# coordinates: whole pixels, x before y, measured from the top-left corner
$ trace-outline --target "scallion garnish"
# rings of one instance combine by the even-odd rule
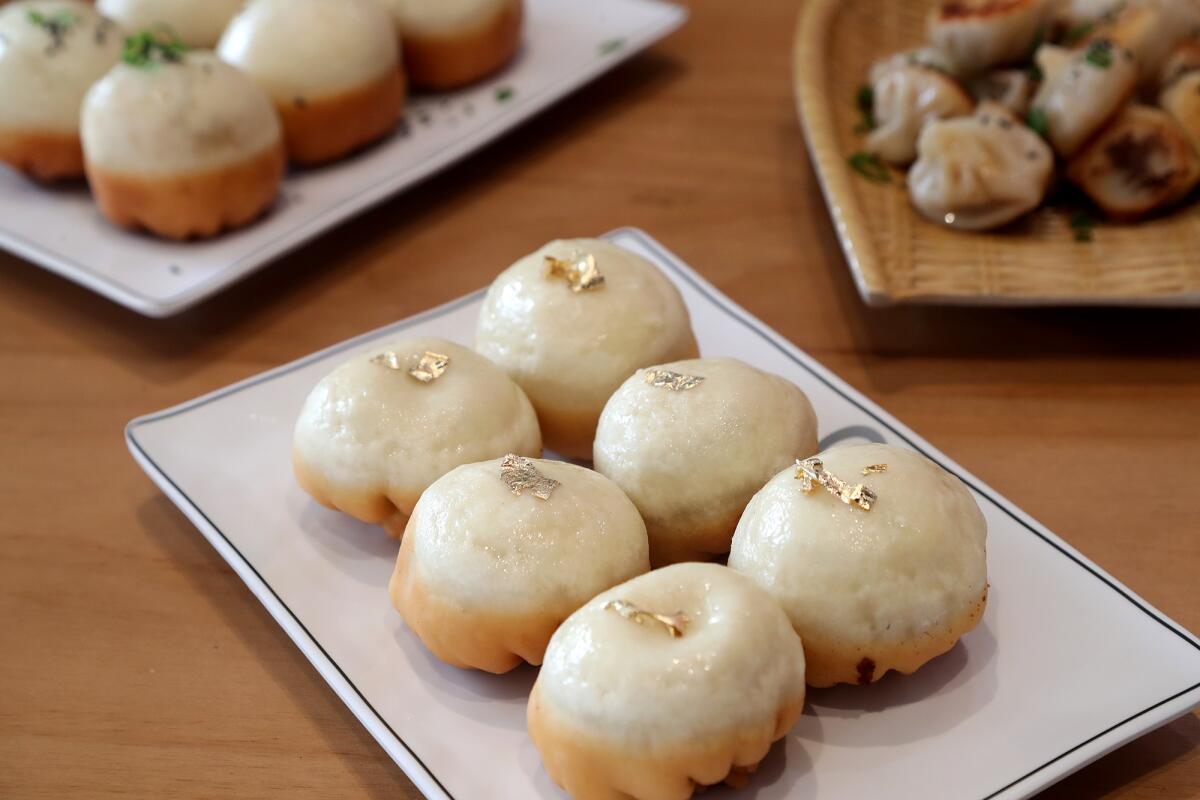
[[[1092,242],[1096,222],[1092,217],[1085,212],[1081,211],[1074,214],[1069,221],[1069,226],[1073,232],[1075,242]]]
[[[856,105],[862,116],[860,123],[856,126],[855,131],[859,133],[870,131],[876,127],[876,122],[873,111],[874,105],[874,89],[869,85],[863,84],[856,93]]]
[[[1092,33],[1096,26],[1093,21],[1085,21],[1069,28],[1064,35],[1063,39],[1063,43],[1068,46],[1074,45],[1080,42]]]
[[[874,182],[887,183],[891,182],[891,173],[885,164],[874,154],[863,152],[856,152],[848,158],[849,165],[862,176]]]
[[[1112,43],[1106,40],[1103,40],[1092,43],[1089,47],[1084,58],[1089,63],[1101,69],[1108,69],[1112,64]]]
[[[139,68],[147,68],[162,63],[176,63],[181,60],[187,48],[174,34],[164,30],[144,30],[126,38],[121,59],[126,63]]]
[[[1027,126],[1043,138],[1048,138],[1048,121],[1044,111],[1040,108],[1034,107],[1029,110],[1026,117],[1026,122]]]

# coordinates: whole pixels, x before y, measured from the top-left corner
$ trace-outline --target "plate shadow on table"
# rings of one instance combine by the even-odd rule
[[[457,259],[441,245],[406,249],[423,232],[441,224],[510,180],[533,160],[546,157],[622,111],[622,106],[647,101],[686,70],[681,62],[652,49],[629,60],[458,163],[322,235],[196,307],[164,320],[147,319],[60,277],[5,253],[0,253],[0,290],[12,308],[30,316],[71,319],[76,340],[111,358],[122,359],[145,380],[165,383],[197,371],[195,360],[217,361],[256,332],[271,328],[306,306],[318,303],[337,286],[383,260],[386,272],[428,287],[428,291],[375,293],[379,297],[322,334],[329,344],[411,315],[480,288],[513,260],[542,243],[514,239],[510,248],[496,247],[496,263],[482,263],[468,246]],[[520,214],[520,208],[508,208],[492,221],[497,231],[509,230],[503,214]],[[314,350],[311,342],[297,342],[297,352],[282,355],[283,360]],[[427,262],[437,269],[415,268]],[[544,124],[550,114],[555,124]]]
[[[1142,785],[1148,795],[1165,791],[1165,786],[1154,787],[1151,782],[1141,780],[1200,747],[1200,716],[1195,712],[1191,712],[1171,723],[1148,733],[1123,746],[1110,755],[1121,753],[1120,757],[1105,757],[1084,767],[1038,795],[1038,800],[1074,800],[1078,798],[1108,796],[1123,787]]]
[[[332,690],[231,568],[185,516],[164,495],[157,495],[137,507],[136,516],[143,534],[192,585],[197,595],[213,608],[277,686],[284,688],[296,710],[308,719],[310,729],[318,731],[327,744],[326,754],[341,761],[365,793],[379,800],[390,800],[410,796],[409,781]],[[212,685],[213,694],[220,694],[219,681]],[[275,757],[268,751],[262,757],[264,762]]]

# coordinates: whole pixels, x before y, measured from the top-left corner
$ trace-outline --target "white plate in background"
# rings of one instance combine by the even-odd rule
[[[733,356],[791,379],[805,390],[817,410],[823,446],[846,440],[884,441],[922,451],[968,483],[989,524],[989,604],[982,623],[951,651],[907,678],[891,673],[875,685],[811,691],[804,715],[783,744],[775,746],[746,790],[712,789],[704,798],[855,798],[992,800],[1026,797],[1125,742],[1200,706],[1200,642],[856,391],[746,313],[644,233],[626,228],[607,237],[657,262],[684,294],[704,356]],[[428,797],[462,800],[519,800],[564,797],[548,780],[525,732],[525,699],[536,672],[528,667],[500,677],[448,667],[430,656],[393,611],[386,589],[397,547],[382,531],[316,505],[295,484],[290,465],[291,428],[306,394],[322,376],[353,353],[374,349],[392,337],[436,336],[470,344],[483,292],[479,292],[182,405],[129,423],[126,436],[134,458],[225,558],[370,733]]]
[[[465,157],[680,26],[688,14],[682,7],[658,0],[528,0],[522,48],[513,63],[495,76],[461,91],[413,97],[398,131],[392,137],[350,158],[318,169],[289,171],[276,207],[262,221],[204,242],[175,243],[116,228],[102,218],[83,183],[46,189],[0,166],[0,247],[147,316],[165,317],[190,307],[352,216]]]

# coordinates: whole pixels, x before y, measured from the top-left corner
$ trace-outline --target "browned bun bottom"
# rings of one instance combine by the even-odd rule
[[[112,223],[129,228],[141,228],[166,238],[181,240],[213,236],[225,229],[243,226],[261,215],[272,203],[277,195],[285,165],[283,146],[280,142],[247,160],[214,170],[188,174],[149,176],[110,172],[90,162],[86,166],[88,180],[100,210]]]
[[[0,131],[0,162],[6,163],[14,169],[34,179],[47,182],[84,176],[84,160],[80,139],[77,133],[32,132],[26,131]]]
[[[393,130],[403,111],[406,92],[405,76],[398,70],[389,70],[385,75],[360,87],[332,96],[320,98],[295,97],[275,101],[283,125],[288,159],[302,165],[314,165],[337,159],[386,135]]]
[[[519,46],[523,15],[522,0],[509,0],[495,17],[476,29],[451,36],[402,36],[402,49],[405,69],[412,86],[435,90],[446,90],[469,84],[498,70],[511,59]]]

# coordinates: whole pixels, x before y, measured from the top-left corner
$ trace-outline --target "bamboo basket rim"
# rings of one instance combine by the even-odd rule
[[[831,59],[830,52],[834,45],[833,29],[839,15],[854,5],[871,0],[805,0],[797,18],[792,57],[794,101],[810,157],[838,239],[860,296],[868,306],[885,306],[901,303],[952,305],[1033,306],[1062,305],[1200,307],[1200,280],[1190,280],[1180,291],[1164,292],[1140,291],[1133,284],[1118,292],[1043,290],[1038,289],[998,293],[981,286],[970,290],[898,292],[887,262],[880,254],[855,190],[857,178],[846,163],[846,141],[839,136],[833,104],[850,100],[829,95]],[[909,206],[908,213],[923,224],[917,212]]]

